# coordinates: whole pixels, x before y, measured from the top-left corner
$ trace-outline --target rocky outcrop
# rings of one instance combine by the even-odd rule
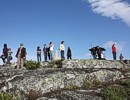
[[[96,60],[66,60],[61,62],[59,63],[61,64],[53,63],[54,64],[56,65],[52,65],[52,63],[52,62],[42,64],[41,68],[40,68],[36,70],[27,70],[23,69],[21,70],[17,70],[10,66],[0,68],[0,92],[7,92],[11,93],[16,94],[19,96],[19,100],[26,100],[26,97],[29,95],[30,91],[36,92],[40,92],[40,95],[38,100],[44,100],[45,98],[54,98],[59,100],[64,97],[69,98],[71,99],[69,100],[84,100],[87,98],[91,98],[87,100],[98,100],[102,97],[90,95],[88,92],[77,91],[78,90],[88,89],[101,84],[102,83],[115,82],[113,81],[119,80],[125,78],[125,75],[121,71],[121,69],[127,67],[117,61]],[[60,93],[49,95],[50,97],[47,96],[46,94],[56,91],[60,91],[58,90],[62,91]],[[47,68],[47,66],[51,66],[49,64],[50,64],[55,67],[60,65],[63,68]],[[97,91],[94,93],[97,93],[100,91],[96,89],[93,91]],[[71,90],[72,91],[69,91],[67,90]],[[73,90],[77,90],[75,91],[73,91]],[[69,99],[64,99],[67,100]]]

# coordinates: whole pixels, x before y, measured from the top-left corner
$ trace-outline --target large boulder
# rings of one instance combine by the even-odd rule
[[[42,96],[41,97],[45,94],[50,92],[59,90],[81,88],[81,89],[86,88],[90,88],[101,83],[113,82],[120,79],[124,78],[124,74],[120,71],[124,66],[124,65],[117,61],[96,60],[95,60],[64,60],[66,61],[62,61],[62,68],[50,68],[44,67],[44,66],[36,70],[27,70],[25,69],[17,70],[12,67],[8,66],[9,67],[4,67],[0,68],[0,92],[6,92],[16,94],[19,96],[19,100],[26,100],[26,96],[29,95],[30,91],[32,91],[36,92],[40,91],[41,95],[38,97]],[[67,94],[70,95],[67,92],[62,92]],[[71,95],[75,93],[70,93]],[[46,62],[46,66],[48,65]],[[43,100],[41,99],[40,99],[38,100]]]

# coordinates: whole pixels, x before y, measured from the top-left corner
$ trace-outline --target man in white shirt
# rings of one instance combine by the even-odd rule
[[[65,59],[64,54],[65,49],[64,42],[63,40],[60,45],[61,58],[62,59],[64,60]]]

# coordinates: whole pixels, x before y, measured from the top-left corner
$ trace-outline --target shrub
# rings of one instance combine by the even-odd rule
[[[128,79],[124,81],[124,84],[128,86],[129,89],[130,87],[130,79]]]
[[[123,87],[119,85],[112,85],[110,86],[109,86],[101,90],[101,95],[104,100],[127,100],[127,94],[124,88],[125,87]]]
[[[24,64],[24,68],[25,66],[27,70],[34,70],[38,68],[40,68],[40,63],[38,61],[38,63],[35,61],[26,61]]]
[[[65,88],[63,89],[70,90],[75,90],[79,89],[79,87],[75,85],[69,84],[71,85],[65,86]]]
[[[87,89],[91,87],[92,87],[91,81],[90,83],[88,80],[84,80],[83,83],[82,88]]]
[[[53,63],[57,65],[57,68],[62,68],[62,60],[58,60]]]
[[[97,80],[95,80],[91,83],[93,83],[93,86],[97,86],[101,84],[101,81]]]
[[[26,93],[27,99],[28,100],[36,100],[38,98],[43,96],[43,94],[41,90],[36,91],[36,90],[31,89],[30,92],[29,90],[27,95]]]
[[[55,61],[49,62],[48,67],[54,68],[52,67],[57,68],[62,68],[62,60],[57,60]]]
[[[1,93],[0,96],[0,100],[17,100],[16,96],[11,94],[5,93]]]

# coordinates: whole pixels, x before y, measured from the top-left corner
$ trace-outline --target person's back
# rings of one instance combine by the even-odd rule
[[[120,61],[122,61],[124,57],[123,56],[121,53],[119,57]]]
[[[71,58],[72,56],[72,55],[70,47],[68,47],[67,54],[67,59],[73,59]]]

